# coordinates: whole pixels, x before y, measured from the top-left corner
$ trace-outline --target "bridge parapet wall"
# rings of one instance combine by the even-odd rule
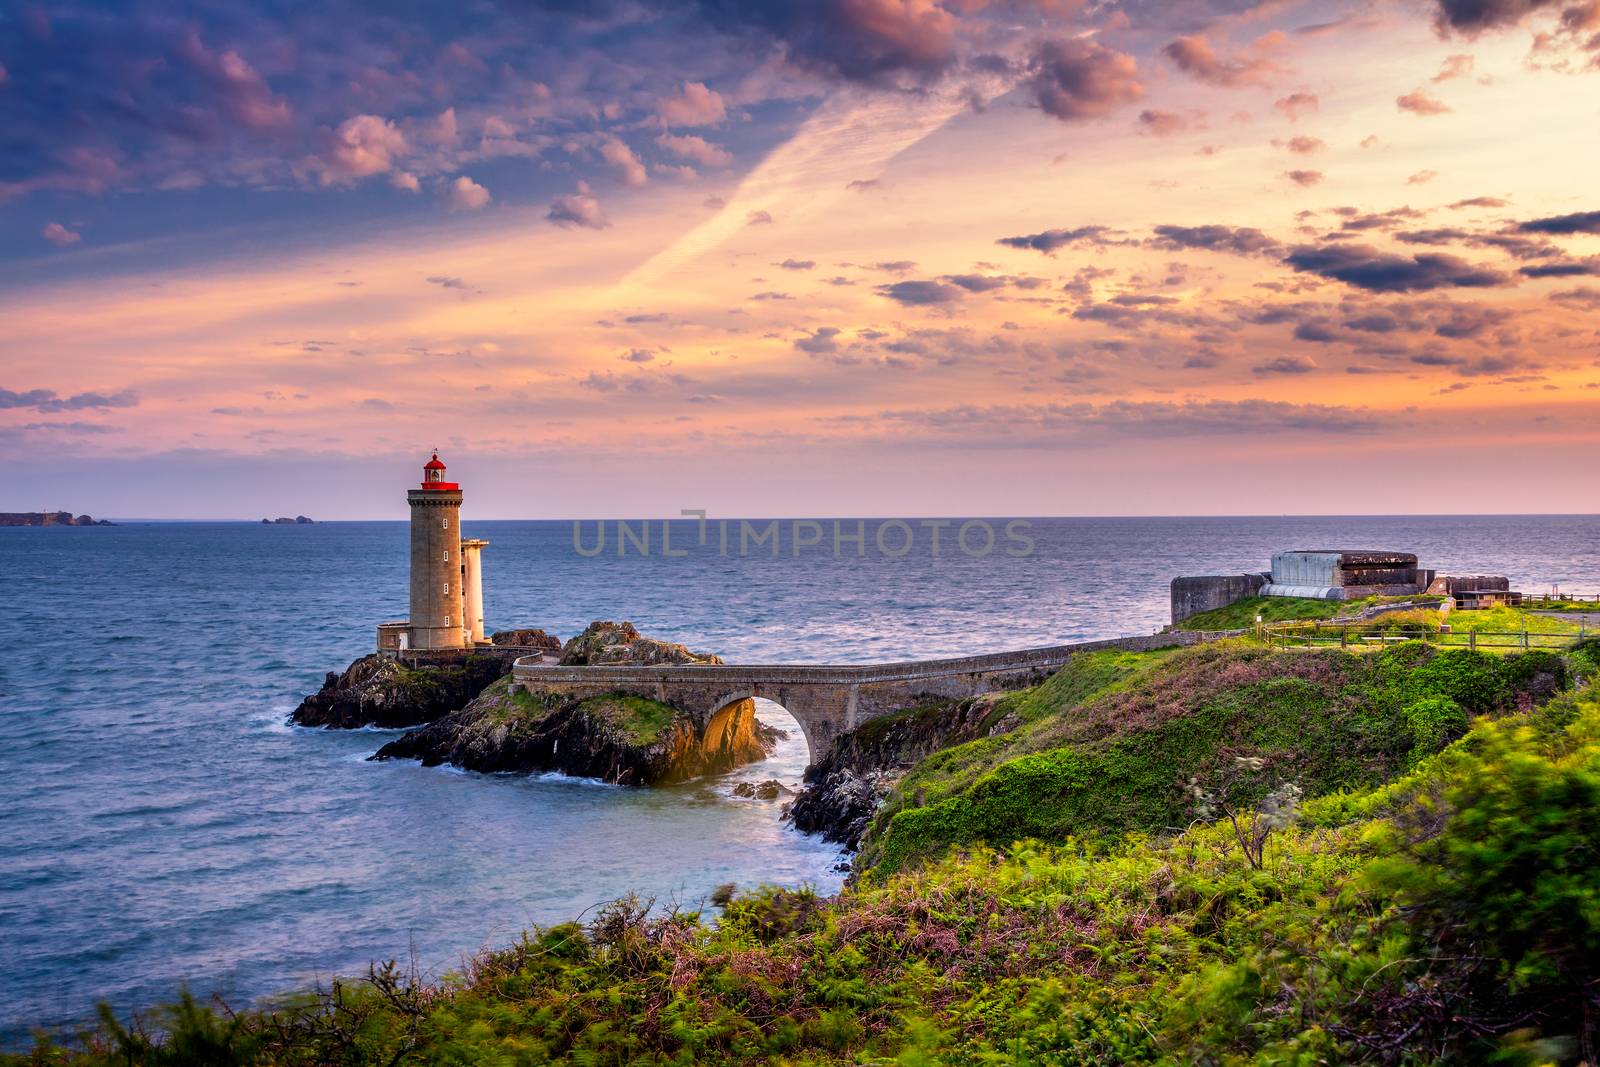
[[[581,697],[617,692],[653,699],[690,713],[703,730],[720,709],[737,700],[759,697],[774,701],[788,710],[804,731],[814,759],[827,751],[835,737],[870,720],[936,700],[957,699],[1038,684],[1077,654],[1107,650],[1142,651],[1199,643],[1205,636],[1188,632],[1172,632],[953,658],[873,664],[634,665],[552,666],[538,662],[538,657],[519,658],[513,669],[513,681],[529,690]]]

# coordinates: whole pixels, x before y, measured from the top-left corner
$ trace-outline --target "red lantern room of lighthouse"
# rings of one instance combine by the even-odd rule
[[[444,491],[460,490],[459,484],[445,480],[446,465],[439,458],[435,451],[429,460],[424,466],[424,478],[420,487],[425,490]]]

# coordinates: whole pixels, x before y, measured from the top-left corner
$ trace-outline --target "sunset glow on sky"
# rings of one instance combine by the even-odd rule
[[[432,446],[445,453],[476,517],[787,515],[1595,512],[1600,430],[1600,0],[1434,0],[1410,3],[1088,2],[1057,0],[826,0],[786,5],[707,0],[455,4],[65,3],[0,13],[0,322],[0,434],[9,463],[1,510],[61,508],[125,517],[402,516],[404,487]]]

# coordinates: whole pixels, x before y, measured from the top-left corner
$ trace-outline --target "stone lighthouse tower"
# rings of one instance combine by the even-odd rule
[[[466,648],[483,639],[481,572],[479,553],[488,541],[461,539],[459,522],[463,495],[458,483],[446,481],[446,467],[435,452],[424,466],[421,486],[407,491],[410,510],[410,613],[400,648],[423,650]]]

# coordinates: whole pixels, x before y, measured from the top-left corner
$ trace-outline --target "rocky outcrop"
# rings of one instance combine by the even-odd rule
[[[74,516],[71,512],[61,511],[57,512],[11,513],[0,513],[0,526],[53,526],[57,525],[78,526],[109,526],[114,524],[107,520],[96,520],[87,514]]]
[[[312,524],[315,521],[303,515],[300,515],[292,518],[286,517],[279,517],[275,519],[262,518],[261,524],[276,525]]]
[[[560,666],[571,666],[621,664],[646,666],[662,664],[719,664],[724,662],[715,655],[693,652],[683,645],[642,637],[630,622],[595,621],[561,648]]]
[[[1003,695],[997,693],[956,701],[941,702],[874,720],[836,739],[833,749],[807,769],[804,787],[786,811],[797,830],[820,835],[849,849],[857,848],[880,804],[900,778],[921,760],[942,749],[1010,729],[1014,723],[996,716],[995,702]]]
[[[425,665],[409,665],[373,654],[356,659],[343,673],[329,672],[320,691],[305,698],[290,717],[298,725],[337,728],[372,726],[391,728],[410,727],[429,722],[462,708],[508,671],[517,653],[475,652],[453,662]]]
[[[611,695],[582,698],[526,692],[506,677],[496,682],[465,707],[383,746],[372,759],[417,759],[426,766],[447,764],[479,772],[543,773],[554,772],[626,785],[658,785],[725,771],[766,757],[782,734],[755,719],[753,700],[737,702],[702,727],[687,711],[636,696]]]
[[[494,632],[489,639],[494,646],[524,648],[530,651],[548,652],[559,654],[562,648],[562,643],[558,637],[539,628],[528,628]]]
[[[752,700],[737,701],[705,722],[692,710],[631,695],[606,694],[581,697],[553,692],[528,692],[506,675],[478,687],[471,698],[441,712],[427,724],[382,747],[372,759],[417,759],[425,765],[447,764],[479,772],[540,773],[555,772],[629,785],[662,784],[725,771],[767,757],[783,733],[757,721]],[[553,656],[559,650],[562,665],[632,665],[721,663],[720,658],[640,635],[630,622],[597,621],[563,646],[554,636],[536,628],[495,633],[495,650],[517,656],[539,651]]]

